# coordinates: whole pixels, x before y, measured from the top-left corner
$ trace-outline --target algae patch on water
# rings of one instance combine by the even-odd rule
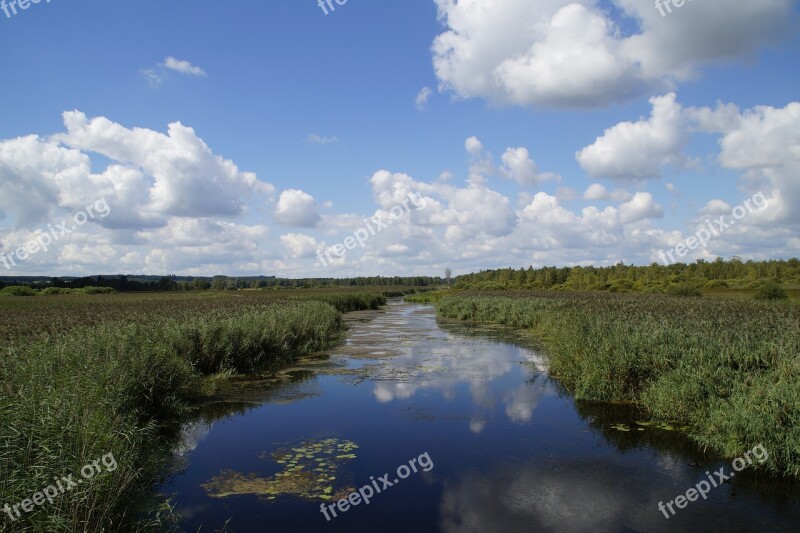
[[[609,428],[623,432],[629,432],[634,429],[637,431],[645,431],[645,428],[658,429],[666,431],[677,431],[686,432],[690,429],[689,426],[678,425],[680,424],[676,421],[666,422],[652,421],[635,421],[636,426],[635,428],[624,423],[619,423],[611,424]]]
[[[635,421],[636,425],[644,427],[650,427],[655,429],[659,429],[667,431],[677,431],[686,432],[691,428],[688,426],[682,425],[677,421],[673,421],[668,422],[658,421]]]
[[[306,441],[295,447],[278,450],[270,454],[263,453],[261,459],[271,458],[284,469],[270,477],[262,477],[255,474],[247,474],[226,470],[203,485],[210,497],[219,498],[241,495],[255,495],[272,500],[281,495],[292,495],[308,499],[337,500],[348,495],[354,489],[347,487],[335,489],[333,485],[337,478],[338,469],[342,462],[355,459],[356,455],[352,452],[359,447],[351,441],[330,438],[318,441]]]

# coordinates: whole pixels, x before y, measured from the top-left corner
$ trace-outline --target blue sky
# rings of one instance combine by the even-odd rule
[[[8,18],[0,9],[0,67],[7,88],[0,112],[0,253],[15,259],[12,269],[0,265],[0,274],[68,274],[124,272],[303,276],[435,274],[449,265],[458,273],[493,267],[652,262],[690,237],[707,218],[717,218],[760,192],[765,206],[681,260],[739,255],[759,259],[799,255],[800,145],[797,4],[794,0],[689,2],[663,18],[651,1],[396,0],[377,2],[350,0],[325,16],[315,0],[213,3],[208,1],[114,3],[53,1],[33,4]],[[365,226],[363,220],[388,213],[410,193],[419,194],[426,207],[406,212],[389,227],[331,262],[320,263],[319,255]],[[46,250],[18,254],[52,225],[103,199],[110,212],[61,237]],[[415,100],[425,87],[429,95],[424,104]]]

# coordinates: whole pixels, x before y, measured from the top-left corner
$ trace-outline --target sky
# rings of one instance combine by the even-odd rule
[[[6,0],[0,4],[0,74],[5,89],[0,107],[0,275],[152,274],[309,277],[377,275],[441,275],[449,266],[455,275],[491,268],[691,262],[718,258],[768,259],[800,257],[800,6],[797,0],[688,0],[684,3],[646,0],[344,0],[278,0],[101,2],[97,0]]]

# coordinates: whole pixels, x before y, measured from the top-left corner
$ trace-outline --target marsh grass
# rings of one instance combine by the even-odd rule
[[[405,296],[405,302],[416,303],[435,303],[447,296],[452,296],[458,294],[461,290],[445,289],[441,289],[438,290]]]
[[[525,293],[470,293],[442,298],[437,304],[438,313],[445,317],[506,324],[531,330],[546,342],[550,371],[580,400],[635,403],[662,420],[675,420],[690,427],[689,436],[699,444],[733,459],[762,442],[771,455],[766,466],[774,472],[800,478],[800,307],[790,302],[764,302],[710,298],[684,298],[659,295],[531,292]]]
[[[115,456],[119,468],[88,481],[12,523],[5,514],[0,515],[0,529],[19,531],[105,531],[162,529],[168,517],[160,519],[161,511],[143,515],[134,505],[156,480],[167,456],[158,423],[186,412],[192,401],[208,390],[219,376],[254,372],[290,363],[295,357],[327,348],[339,342],[345,329],[338,309],[370,308],[386,301],[383,296],[338,295],[332,299],[321,293],[305,299],[247,298],[159,298],[143,296],[132,299],[115,296],[52,296],[31,304],[2,304],[21,312],[0,319],[17,327],[7,335],[0,364],[0,504],[17,504],[53,482],[53,478],[78,473],[81,467],[110,452]],[[36,317],[58,321],[41,333],[32,328]]]
[[[321,301],[330,304],[342,313],[363,310],[375,310],[386,304],[387,300],[383,293],[346,293],[342,294],[302,296],[301,299],[311,299]]]

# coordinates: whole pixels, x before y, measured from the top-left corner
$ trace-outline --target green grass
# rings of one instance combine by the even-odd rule
[[[160,530],[165,524],[141,519],[132,506],[156,481],[167,453],[159,428],[162,421],[182,415],[202,395],[210,392],[220,376],[255,372],[291,363],[297,356],[325,349],[339,343],[345,330],[339,310],[374,308],[386,300],[382,295],[330,294],[317,290],[300,299],[280,299],[257,292],[254,296],[224,295],[75,295],[4,299],[0,304],[0,323],[14,326],[7,333],[0,365],[0,473],[0,504],[17,504],[53,482],[53,478],[78,473],[81,466],[112,452],[119,468],[86,482],[11,524],[3,513],[1,530],[10,527],[15,531],[77,531]],[[44,332],[36,329],[51,320]]]
[[[795,303],[731,299],[670,297],[665,295],[540,292],[536,293],[467,293],[443,298],[436,303],[439,315],[466,320],[500,323],[531,330],[546,342],[550,371],[579,399],[606,402],[630,402],[640,405],[662,420],[677,420],[690,427],[689,436],[700,445],[732,458],[760,443],[770,452],[769,470],[800,478],[800,307]]]

